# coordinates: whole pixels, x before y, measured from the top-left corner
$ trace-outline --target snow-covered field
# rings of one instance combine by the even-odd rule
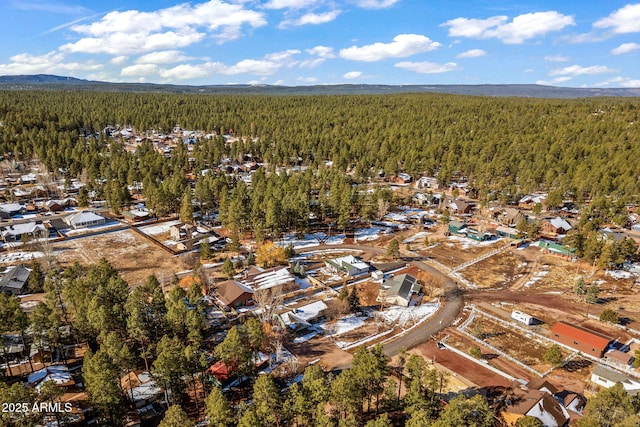
[[[171,220],[173,221],[162,222],[164,223],[148,226],[140,227],[140,230],[146,234],[153,236],[158,235],[169,232],[170,227],[182,223],[178,220]]]
[[[410,307],[390,307],[378,313],[378,316],[385,320],[389,324],[396,322],[399,326],[403,327],[408,322],[416,323],[425,319],[433,315],[437,310],[440,304],[421,304],[423,305]]]
[[[367,317],[365,316],[359,316],[351,315],[340,319],[336,322],[329,325],[328,324],[324,324],[321,326],[326,336],[339,336],[351,331],[359,328],[363,326]]]

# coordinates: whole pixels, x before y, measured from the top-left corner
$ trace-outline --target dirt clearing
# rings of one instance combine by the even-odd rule
[[[155,274],[161,279],[178,271],[182,270],[181,265],[178,260],[166,251],[161,249],[130,230],[124,230],[54,243],[54,256],[64,268],[76,262],[87,265],[98,262],[102,258],[107,259],[120,273],[125,280],[131,285],[142,284],[148,275]]]

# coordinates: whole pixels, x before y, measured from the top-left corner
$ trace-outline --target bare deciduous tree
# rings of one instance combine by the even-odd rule
[[[284,295],[279,287],[274,287],[259,289],[254,292],[253,298],[259,308],[257,311],[259,319],[263,322],[271,322],[273,316],[282,305],[284,299]]]

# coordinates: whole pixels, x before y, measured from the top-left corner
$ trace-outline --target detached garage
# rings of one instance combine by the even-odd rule
[[[562,321],[555,324],[552,330],[552,339],[577,350],[585,354],[600,358],[602,358],[609,344],[613,339],[599,333],[577,326],[571,325]]]

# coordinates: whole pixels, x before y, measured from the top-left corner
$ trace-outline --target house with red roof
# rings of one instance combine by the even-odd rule
[[[585,354],[600,358],[603,356],[609,344],[613,340],[612,338],[591,330],[579,326],[573,325],[560,321],[555,324],[552,329],[552,334],[551,338],[558,342],[575,349]]]

